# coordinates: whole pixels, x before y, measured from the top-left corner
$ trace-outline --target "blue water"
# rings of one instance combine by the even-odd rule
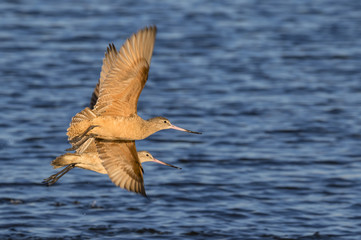
[[[124,1],[108,0],[66,1],[6,0],[0,2],[0,214],[0,239],[278,239],[361,239],[361,1],[310,1],[222,1],[218,3],[204,0],[182,1]],[[69,147],[65,133],[72,116],[88,105],[92,91],[98,79],[106,46],[113,41],[118,48],[125,39],[142,27],[156,23],[158,33],[148,81],[141,95],[138,110],[143,119],[161,115],[168,118],[175,124],[196,131],[202,131],[204,135],[194,135],[170,130],[157,133],[145,140],[136,142],[138,150],[148,150],[157,158],[183,168],[178,170],[151,163],[144,164],[146,189],[151,201],[115,187],[107,176],[80,169],[72,170],[53,186],[47,188],[40,181],[56,172],[50,165],[51,161]]]

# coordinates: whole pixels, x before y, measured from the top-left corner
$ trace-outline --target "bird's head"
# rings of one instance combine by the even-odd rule
[[[164,165],[176,168],[181,169],[181,168],[175,166],[164,162],[159,160],[155,158],[147,151],[140,151],[139,153],[138,151],[138,156],[141,163],[148,162],[150,161],[154,162]]]
[[[200,134],[202,133],[193,131],[178,127],[172,124],[171,123],[167,118],[163,117],[156,117],[148,120],[148,121],[152,123],[156,129],[161,130],[168,129],[172,129],[180,131],[183,131],[196,134]]]

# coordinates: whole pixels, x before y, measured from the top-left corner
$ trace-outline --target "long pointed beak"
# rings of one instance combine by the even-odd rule
[[[183,131],[195,134],[203,134],[201,132],[197,132],[193,131],[178,127],[174,125],[172,125],[171,124],[170,129],[180,130],[178,131]]]
[[[165,165],[171,167],[179,169],[182,169],[178,167],[170,164],[166,163],[154,158],[152,161],[157,163]]]

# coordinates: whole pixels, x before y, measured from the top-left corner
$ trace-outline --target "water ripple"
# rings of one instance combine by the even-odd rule
[[[49,3],[41,0],[19,1],[4,1],[0,2],[0,52],[0,82],[4,84],[0,91],[0,160],[2,164],[0,171],[0,239],[113,239],[118,238],[141,239],[359,239],[361,222],[359,201],[361,189],[360,168],[361,111],[360,84],[360,3],[356,1],[346,3],[329,0],[303,2],[289,1],[224,1],[220,3],[200,0],[154,3],[147,1],[122,1],[106,0],[100,5],[95,1],[66,1]],[[149,78],[138,105],[139,114],[143,117],[165,116],[178,126],[204,133],[200,136],[172,131],[162,131],[137,144],[138,150],[148,150],[159,159],[183,167],[180,171],[149,163],[144,164],[145,185],[150,201],[115,187],[107,176],[79,169],[72,170],[52,187],[44,186],[41,181],[55,172],[49,162],[69,147],[65,133],[71,117],[87,105],[93,88],[98,78],[106,45],[112,42],[118,47],[129,34],[146,25],[157,24],[158,32]]]

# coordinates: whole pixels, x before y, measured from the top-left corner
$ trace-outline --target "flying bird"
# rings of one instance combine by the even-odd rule
[[[93,94],[91,102],[91,107],[93,107],[93,116],[87,116],[88,107],[73,117],[67,132],[72,148],[67,150],[75,150],[78,148],[90,138],[94,138],[106,140],[121,140],[125,141],[132,140],[141,140],[158,131],[166,129],[173,129],[198,134],[200,133],[181,128],[174,125],[167,119],[163,117],[156,117],[146,120],[142,119],[137,113],[137,103],[142,90],[147,80],[152,55],[155,41],[156,31],[156,26],[147,27],[134,34],[126,41],[118,52],[113,44],[109,45],[103,61],[103,65],[99,81]]]
[[[92,95],[90,106],[81,111],[73,117],[67,132],[72,148],[66,150],[75,150],[77,153],[68,153],[59,157],[52,162],[54,168],[66,166],[63,170],[44,180],[50,185],[53,184],[62,176],[75,167],[81,168],[107,174],[115,185],[120,187],[146,196],[143,180],[143,171],[141,163],[151,161],[177,168],[177,167],[160,161],[152,157],[150,153],[145,151],[136,152],[135,140],[140,140],[160,130],[167,129],[172,129],[199,134],[201,133],[184,129],[171,124],[167,118],[157,117],[145,120],[137,116],[137,104],[139,96],[146,83],[156,35],[156,26],[144,28],[129,38],[118,52],[113,44],[110,44],[106,51],[99,80]]]
[[[102,161],[96,151],[91,151],[80,154],[76,153],[67,153],[60,156],[53,160],[51,164],[55,169],[62,167],[66,167],[57,173],[52,175],[48,178],[44,179],[44,182],[50,186],[59,180],[63,176],[72,169],[76,167],[97,172],[103,174],[108,174],[115,184],[130,191],[136,192],[146,196],[142,175],[143,171],[142,164],[145,162],[154,162],[175,168],[181,169],[179,167],[166,163],[155,158],[147,151],[139,151],[137,154],[140,164],[138,165],[132,155],[133,153],[128,151],[134,147],[127,147],[135,142],[125,142],[122,144],[115,143],[106,147],[111,149],[111,153],[104,157],[107,158],[113,158],[108,162],[107,169],[103,166]],[[130,170],[131,174],[126,173],[126,169]],[[126,154],[132,154],[130,156]],[[108,169],[110,169],[108,173]]]

